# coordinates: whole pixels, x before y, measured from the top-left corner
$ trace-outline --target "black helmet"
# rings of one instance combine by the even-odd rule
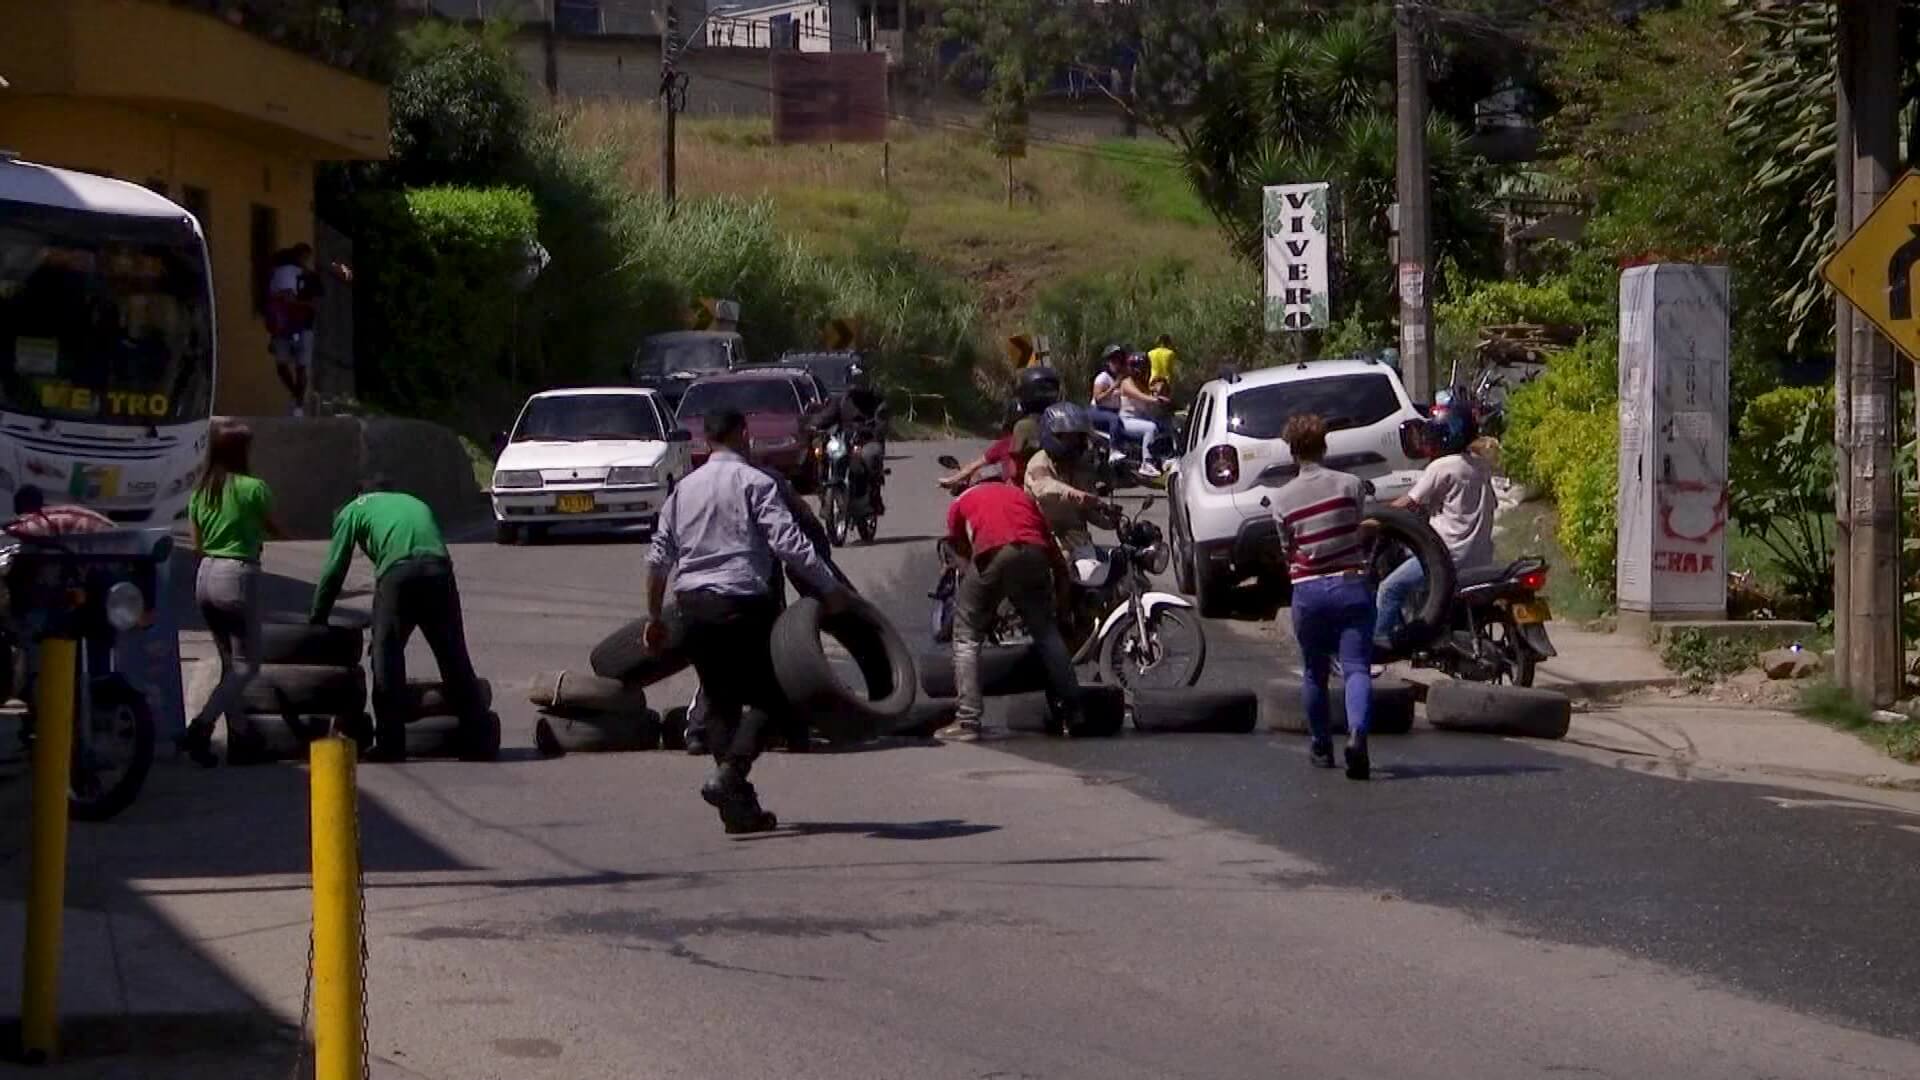
[[[1057,371],[1049,367],[1030,367],[1020,370],[1016,398],[1022,413],[1030,415],[1043,412],[1050,406],[1060,401],[1063,395],[1061,379]]]
[[[1462,401],[1457,403],[1442,417],[1430,420],[1428,424],[1427,440],[1436,457],[1464,453],[1477,437],[1477,426],[1466,403]]]
[[[1077,403],[1063,402],[1052,405],[1045,410],[1040,421],[1042,449],[1051,457],[1066,461],[1075,460],[1084,454],[1092,433],[1092,425],[1086,409]],[[1070,445],[1065,440],[1076,436]]]
[[[848,389],[863,390],[870,388],[871,379],[865,367],[858,362],[848,367],[846,374]]]

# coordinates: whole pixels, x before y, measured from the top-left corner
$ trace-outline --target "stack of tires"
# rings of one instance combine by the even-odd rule
[[[249,731],[231,739],[228,758],[234,763],[306,759],[310,741],[336,730],[355,738],[365,750],[372,742],[373,722],[368,710],[368,678],[362,662],[366,647],[364,626],[340,622],[316,626],[296,617],[269,617],[262,629],[262,668],[244,696]],[[406,747],[409,757],[453,757],[466,753],[442,683],[415,679],[408,686],[410,708]],[[480,679],[484,707],[488,708],[487,727],[475,756],[488,760],[498,755],[501,736],[500,717],[491,711],[492,686]]]
[[[536,678],[528,696],[541,713],[535,729],[535,747],[545,757],[557,757],[570,752],[629,752],[682,747],[685,714],[681,714],[679,732],[667,733],[658,713],[648,706],[646,688],[687,669],[691,664],[679,648],[677,627],[669,610],[667,645],[656,654],[644,645],[648,619],[636,619],[614,631],[591,651],[589,672],[551,672]]]
[[[269,616],[262,627],[260,673],[247,689],[243,703],[249,720],[242,732],[229,732],[228,760],[234,764],[265,761],[306,759],[308,742],[335,729],[363,738],[370,730],[367,675],[362,665],[366,636],[364,627],[338,622],[317,626],[295,616]]]

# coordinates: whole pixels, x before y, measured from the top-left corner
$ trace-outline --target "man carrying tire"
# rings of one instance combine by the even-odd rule
[[[680,616],[683,648],[695,667],[706,703],[706,735],[716,760],[716,770],[702,787],[702,797],[717,809],[727,834],[759,833],[778,828],[775,816],[762,808],[748,776],[769,731],[787,730],[793,710],[776,678],[769,646],[780,606],[770,589],[776,559],[805,587],[814,589],[828,612],[844,611],[851,594],[801,529],[772,479],[748,462],[746,418],[736,409],[721,409],[703,418],[706,437],[715,450],[707,462],[683,479],[663,506],[648,559],[647,646],[656,650],[666,645],[666,627],[660,619],[670,583]]]
[[[366,492],[336,513],[328,558],[316,588],[309,621],[318,626],[327,623],[357,547],[374,564],[375,582],[370,653],[376,743],[367,760],[398,763],[406,758],[406,725],[412,718],[404,649],[416,628],[423,634],[434,654],[451,708],[460,721],[463,760],[484,760],[492,755],[489,712],[470,659],[454,568],[434,514],[423,501],[376,480],[368,483]]]
[[[951,504],[947,519],[948,539],[964,564],[957,590],[953,642],[957,702],[955,723],[937,733],[942,738],[969,742],[1002,735],[983,724],[984,706],[980,672],[980,646],[1003,602],[1011,602],[1046,669],[1050,707],[1060,730],[1073,731],[1081,725],[1079,691],[1070,656],[1055,619],[1055,590],[1066,585],[1066,568],[1038,506],[1023,490],[1007,484],[985,484],[969,489]]]
[[[1358,477],[1324,467],[1326,424],[1317,414],[1299,414],[1287,420],[1282,436],[1299,468],[1297,476],[1272,495],[1271,510],[1288,555],[1294,628],[1303,663],[1302,695],[1311,739],[1311,760],[1316,767],[1335,767],[1330,732],[1331,708],[1327,687],[1335,659],[1339,660],[1348,728],[1345,775],[1357,781],[1370,778],[1368,740],[1372,702],[1370,639],[1374,618],[1373,597],[1366,578],[1366,547],[1362,533],[1366,484]]]
[[[1469,411],[1458,407],[1429,425],[1429,436],[1439,455],[1430,462],[1408,493],[1390,503],[1392,509],[1425,511],[1433,528],[1446,545],[1458,571],[1490,565],[1494,560],[1493,530],[1497,499],[1492,484],[1492,467],[1470,448],[1477,434]],[[1426,584],[1425,568],[1416,554],[1391,572],[1379,585],[1374,636],[1376,651],[1385,654],[1395,649],[1394,636],[1402,624],[1405,602]]]

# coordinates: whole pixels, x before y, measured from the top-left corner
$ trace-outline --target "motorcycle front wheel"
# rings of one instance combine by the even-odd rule
[[[848,495],[845,487],[836,484],[828,487],[822,496],[822,518],[829,540],[834,547],[845,546],[848,533]]]
[[[861,540],[865,543],[872,544],[877,534],[879,516],[870,511],[861,515],[855,523],[855,527]]]
[[[91,684],[91,708],[84,739],[76,740],[70,774],[69,809],[72,820],[95,822],[108,820],[126,809],[136,799],[151,768],[155,747],[155,722],[146,696],[120,677],[104,677]]]
[[[1488,618],[1480,624],[1479,630],[1482,646],[1491,650],[1502,666],[1502,671],[1494,683],[1507,682],[1518,687],[1532,687],[1535,674],[1535,657],[1523,639],[1520,628],[1510,612],[1502,610],[1496,618]]]
[[[1144,627],[1130,615],[1114,625],[1100,642],[1099,671],[1118,685],[1128,689],[1175,689],[1195,686],[1204,669],[1207,647],[1205,634],[1198,616],[1188,608],[1164,607],[1147,616]]]

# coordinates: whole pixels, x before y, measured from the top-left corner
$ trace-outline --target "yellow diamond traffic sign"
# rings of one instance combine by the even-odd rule
[[[1820,268],[1826,281],[1907,355],[1920,361],[1920,304],[1916,303],[1915,287],[1920,285],[1920,171],[1905,174],[1865,220]]]

